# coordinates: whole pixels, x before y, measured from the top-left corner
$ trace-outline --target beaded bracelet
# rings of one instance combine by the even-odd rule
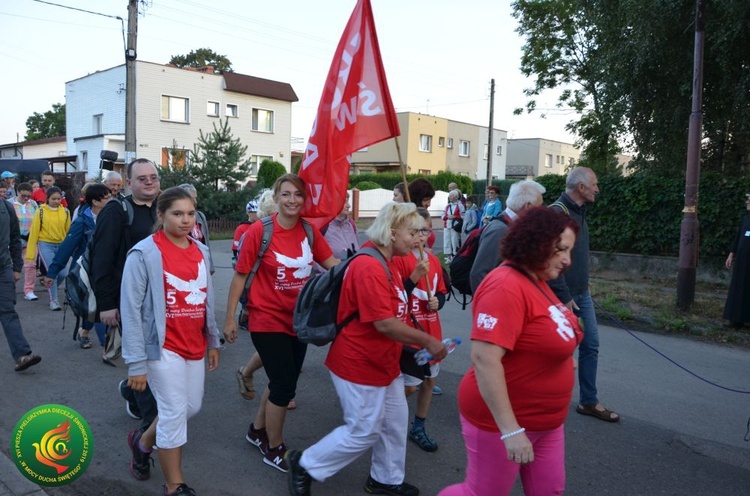
[[[520,428],[520,429],[510,432],[501,435],[500,440],[504,440],[511,437],[525,432],[525,428]]]

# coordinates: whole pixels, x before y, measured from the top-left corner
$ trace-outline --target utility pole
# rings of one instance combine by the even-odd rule
[[[487,177],[486,187],[489,187],[492,183],[492,160],[494,120],[494,104],[495,84],[495,80],[491,78],[489,122],[488,145],[487,168]]]
[[[689,122],[688,147],[686,171],[686,180],[683,219],[681,223],[678,275],[677,288],[677,307],[682,310],[688,310],[694,301],[697,263],[699,251],[699,224],[697,214],[701,149],[702,115],[703,57],[704,47],[705,15],[705,0],[696,0],[694,67],[692,99],[692,110]]]
[[[137,53],[136,49],[137,41],[138,0],[129,0],[128,5],[128,22],[127,45],[125,54],[126,76],[126,101],[125,124],[125,154],[124,159],[126,165],[136,158],[136,81],[135,64],[137,57]]]

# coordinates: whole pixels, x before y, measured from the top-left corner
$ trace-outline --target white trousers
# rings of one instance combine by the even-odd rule
[[[342,406],[345,424],[335,429],[316,444],[304,450],[300,463],[315,480],[322,482],[342,469],[372,447],[372,456],[370,476],[378,482],[385,484],[399,484],[404,483],[406,447],[408,424],[408,406],[405,397],[403,379],[400,375],[387,387],[366,386],[349,382],[331,373],[332,380]]]
[[[148,360],[147,365],[147,379],[158,406],[158,421],[156,429],[156,446],[165,449],[177,448],[187,443],[187,420],[196,414],[201,408],[204,391],[205,368],[204,359],[198,360],[187,360],[172,351],[161,349],[161,360]]]
[[[460,234],[456,231],[449,227],[444,229],[443,248],[445,256],[453,256],[458,252],[459,248]]]

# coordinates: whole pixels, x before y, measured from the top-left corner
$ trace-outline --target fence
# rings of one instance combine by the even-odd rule
[[[208,221],[209,232],[213,234],[233,234],[240,222],[236,220],[222,219],[213,219]]]

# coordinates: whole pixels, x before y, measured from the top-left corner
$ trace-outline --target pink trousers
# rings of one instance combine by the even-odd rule
[[[25,261],[26,247],[22,248],[22,257],[24,261],[23,267],[24,277],[24,294],[30,293],[34,291],[35,286],[36,270],[36,261]]]
[[[524,493],[528,496],[546,496],[563,494],[565,486],[564,445],[564,430],[563,425],[553,430],[530,432],[525,433],[533,445],[534,461],[527,465],[520,465],[512,461],[508,460],[504,444],[499,433],[483,431],[471,424],[462,415],[461,420],[462,430],[467,452],[466,478],[464,482],[444,488],[437,496],[505,496],[510,494],[520,472]]]

